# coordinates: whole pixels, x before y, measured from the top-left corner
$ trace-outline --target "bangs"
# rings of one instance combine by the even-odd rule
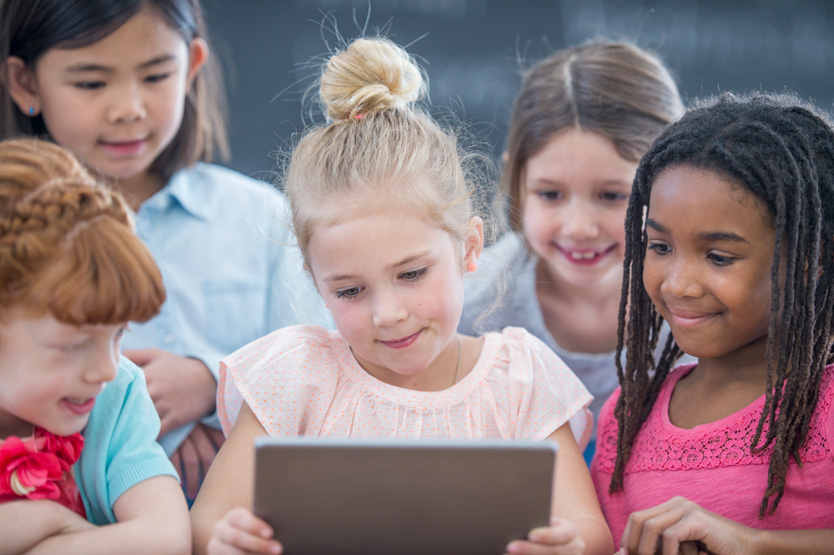
[[[148,250],[127,225],[110,217],[100,217],[73,232],[62,249],[61,261],[46,271],[32,291],[32,298],[25,304],[50,311],[59,321],[76,325],[91,324],[114,324],[131,321],[145,322],[158,313],[165,299],[165,292],[160,272]]]

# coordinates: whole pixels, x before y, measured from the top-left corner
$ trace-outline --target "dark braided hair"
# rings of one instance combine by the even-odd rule
[[[819,385],[827,364],[834,362],[834,243],[834,131],[826,113],[790,94],[725,95],[699,104],[660,136],[639,163],[626,215],[626,242],[623,285],[619,316],[617,369],[622,390],[614,411],[618,422],[617,457],[610,487],[612,493],[623,487],[623,474],[636,436],[656,400],[662,383],[682,353],[670,335],[656,364],[654,355],[663,322],[641,282],[647,241],[644,217],[656,177],[665,169],[682,165],[712,171],[731,179],[763,201],[775,225],[771,313],[766,350],[767,387],[765,404],[750,449],[757,454],[772,446],[767,485],[758,516],[774,512],[784,492],[786,474],[790,458],[801,464],[799,452],[806,440],[818,396]],[[619,359],[625,347],[625,370]]]

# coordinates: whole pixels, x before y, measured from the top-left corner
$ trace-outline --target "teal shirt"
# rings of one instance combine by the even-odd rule
[[[97,525],[111,524],[117,521],[113,511],[113,506],[118,498],[131,487],[147,479],[157,476],[172,476],[179,481],[178,476],[162,448],[156,440],[160,427],[160,421],[145,386],[144,374],[132,363],[122,356],[116,378],[108,384],[98,398],[83,433],[85,443],[80,457],[74,468],[75,479],[81,494],[88,520]]]

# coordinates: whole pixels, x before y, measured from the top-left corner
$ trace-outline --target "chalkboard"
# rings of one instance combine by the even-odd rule
[[[316,76],[320,65],[312,60],[338,44],[334,31],[348,39],[381,31],[422,60],[429,77],[432,107],[452,112],[468,124],[493,157],[503,150],[511,104],[520,82],[521,70],[557,49],[601,36],[629,40],[659,53],[676,76],[685,101],[729,90],[793,90],[830,110],[834,104],[834,3],[829,0],[764,0],[756,2],[717,0],[377,0],[240,0],[203,0],[216,53],[223,65],[229,98],[232,158],[225,164],[249,175],[269,179],[268,171],[274,168],[274,153],[316,116],[302,101],[305,90]]]

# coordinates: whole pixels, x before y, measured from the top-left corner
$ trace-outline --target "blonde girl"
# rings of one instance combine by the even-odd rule
[[[320,95],[332,123],[305,133],[292,154],[285,182],[298,240],[307,267],[336,324],[337,332],[311,326],[288,327],[251,344],[225,360],[218,399],[225,429],[231,432],[191,512],[196,550],[200,553],[278,553],[283,547],[268,526],[252,514],[253,439],[265,433],[275,436],[457,438],[521,438],[559,441],[560,446],[552,524],[506,546],[510,553],[611,553],[614,545],[599,511],[587,471],[568,422],[591,398],[567,367],[539,341],[520,328],[510,328],[478,338],[457,334],[463,299],[463,274],[474,267],[483,246],[484,223],[476,214],[477,198],[456,141],[416,105],[426,89],[421,72],[405,51],[384,38],[356,40],[328,60],[321,78]]]

